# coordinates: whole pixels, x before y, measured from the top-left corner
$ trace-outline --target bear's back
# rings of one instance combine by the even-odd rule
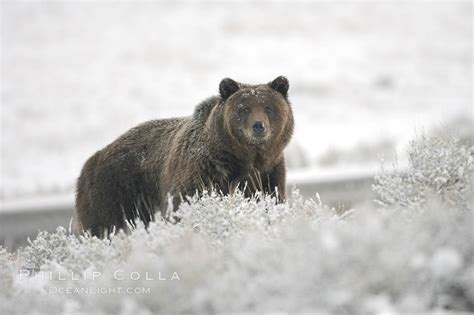
[[[221,99],[221,98],[217,96],[213,96],[208,98],[195,107],[195,109],[193,115],[193,120],[200,123],[205,123],[211,112],[214,107],[218,104]]]

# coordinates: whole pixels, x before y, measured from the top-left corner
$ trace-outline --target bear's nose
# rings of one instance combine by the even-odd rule
[[[265,130],[265,126],[263,122],[262,121],[258,121],[254,123],[252,128],[255,133],[262,134]]]

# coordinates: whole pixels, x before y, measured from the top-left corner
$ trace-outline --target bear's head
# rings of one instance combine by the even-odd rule
[[[279,146],[281,150],[289,141],[293,131],[293,116],[288,97],[289,82],[285,77],[281,76],[266,84],[254,85],[250,85],[239,83],[229,78],[223,79],[220,84],[219,90],[224,110],[224,127],[233,140],[244,146],[271,147]]]

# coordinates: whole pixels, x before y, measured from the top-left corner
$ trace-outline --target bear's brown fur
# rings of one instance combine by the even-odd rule
[[[224,194],[229,194],[235,189],[243,189],[248,197],[258,191],[275,195],[280,201],[286,198],[285,178],[286,170],[283,150],[290,140],[293,132],[294,121],[287,93],[290,85],[285,77],[279,77],[267,84],[251,85],[238,83],[228,78],[221,81],[219,89],[220,95],[209,98],[196,107],[193,115],[189,117],[155,120],[144,123],[130,130],[86,161],[77,184],[75,217],[76,231],[89,231],[92,235],[103,236],[113,228],[126,229],[127,224],[139,219],[147,224],[157,212],[166,217],[170,204],[174,212],[183,198],[213,187]]]

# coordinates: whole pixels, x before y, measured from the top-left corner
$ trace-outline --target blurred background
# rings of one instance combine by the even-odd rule
[[[70,2],[51,1],[25,2],[6,1],[2,3],[1,65],[2,101],[1,124],[1,202],[58,194],[72,196],[76,179],[87,158],[133,126],[150,119],[189,115],[201,100],[217,93],[220,80],[226,76],[245,83],[265,83],[282,74],[290,79],[290,94],[296,121],[294,138],[287,150],[290,183],[317,181],[319,177],[343,177],[356,172],[378,170],[381,158],[391,162],[396,158],[403,164],[404,150],[409,140],[417,133],[441,133],[448,129],[472,144],[472,31],[472,3],[451,1],[431,2],[303,2],[299,3],[241,2],[108,2],[104,1]]]

